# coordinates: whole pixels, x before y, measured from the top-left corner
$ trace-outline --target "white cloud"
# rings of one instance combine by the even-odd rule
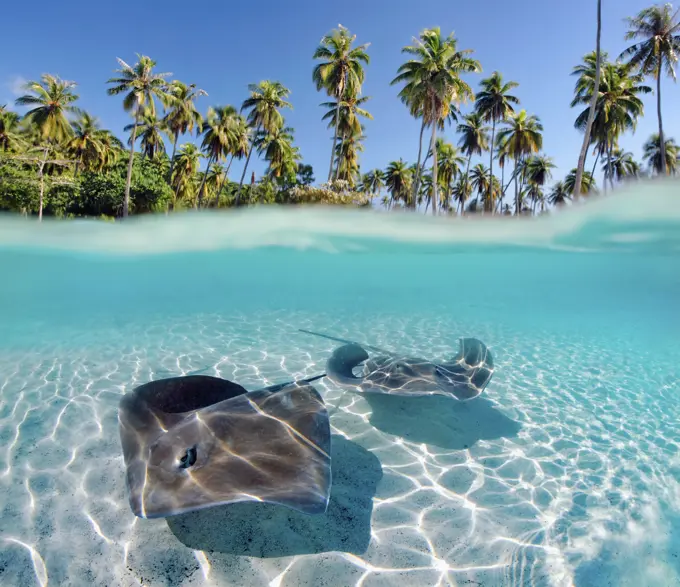
[[[10,92],[16,97],[17,97],[25,93],[24,87],[27,82],[25,78],[19,75],[15,75],[10,78],[6,85]]]

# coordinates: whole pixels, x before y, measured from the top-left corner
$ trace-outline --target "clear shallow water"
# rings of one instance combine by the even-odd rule
[[[323,210],[250,211],[242,215],[203,215],[135,220],[119,226],[84,223],[46,223],[42,226],[0,218],[0,511],[0,583],[10,585],[338,585],[625,585],[677,585],[680,581],[680,401],[680,194],[676,183],[640,187],[545,219],[495,222],[468,220],[461,222]],[[327,515],[314,518],[267,504],[236,504],[160,520],[135,520],[127,504],[117,424],[118,401],[124,392],[145,381],[198,371],[237,381],[249,389],[321,372],[334,343],[297,332],[302,327],[426,357],[452,355],[461,336],[477,336],[491,348],[497,368],[483,397],[463,405],[446,398],[359,397],[325,380],[315,383],[329,409],[333,433],[333,491]]]

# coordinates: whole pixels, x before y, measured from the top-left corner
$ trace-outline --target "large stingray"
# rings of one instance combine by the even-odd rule
[[[462,401],[473,399],[480,395],[491,379],[494,369],[493,357],[484,343],[474,338],[461,338],[459,352],[451,359],[440,363],[388,352],[377,347],[366,345],[306,330],[301,331],[344,343],[333,352],[326,365],[327,377],[339,385],[348,386],[357,392],[387,394],[405,396],[440,395],[450,396]],[[373,350],[377,354],[371,358],[366,349]],[[359,373],[355,374],[355,367],[361,367]]]
[[[215,377],[195,375],[157,380],[140,386],[121,398],[119,412],[119,429],[126,468],[126,481],[131,509],[135,515],[144,518],[164,517],[218,505],[244,501],[257,501],[275,503],[309,514],[325,513],[328,504],[331,482],[330,459],[330,425],[324,402],[310,382],[324,375],[295,383],[286,383],[251,392],[232,382]]]

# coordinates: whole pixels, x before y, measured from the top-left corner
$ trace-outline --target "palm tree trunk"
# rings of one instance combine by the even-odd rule
[[[438,161],[436,149],[436,122],[433,120],[432,129],[432,139],[433,167],[432,176],[433,174],[432,185],[432,211],[433,215],[437,215],[438,203],[438,193],[437,188],[438,176]]]
[[[419,140],[419,147],[416,170],[416,175],[412,197],[412,207],[416,208],[417,204],[416,204],[421,174],[421,165],[422,147],[423,137],[425,126],[425,119],[424,116],[421,125]]]
[[[123,218],[128,217],[131,182],[134,156],[134,148],[139,120],[140,114],[140,107],[138,102],[135,114],[135,120],[131,138],[130,156],[128,165],[123,209]]]
[[[488,191],[488,200],[490,203],[492,215],[494,212],[495,206],[493,206],[492,198],[493,180],[493,169],[494,149],[495,129],[495,125],[496,121],[495,116],[492,119],[492,134],[490,148],[490,179]]]
[[[202,201],[203,192],[207,179],[209,171],[214,159],[214,155],[210,155],[208,162],[199,190],[197,199],[194,208],[196,209],[200,208]]]
[[[664,137],[661,107],[661,76],[663,61],[663,56],[659,60],[657,75],[657,107],[659,130],[660,149],[661,157],[661,175],[667,175],[666,154],[666,149]]]
[[[332,148],[330,163],[328,178],[328,182],[330,183],[333,174],[333,170],[337,140],[338,136],[339,128],[340,100],[340,94],[339,91],[336,100],[336,108],[335,123],[334,138]]]
[[[612,164],[613,146],[613,139],[610,143],[609,148],[608,158],[609,166],[608,164],[609,170],[609,176],[610,184],[612,191],[615,189],[614,182],[614,172]]]
[[[515,191],[515,204],[516,208],[515,215],[519,215],[520,213],[519,199],[518,180],[518,175],[517,171],[519,163],[519,158],[517,155],[515,158],[515,171],[514,175]]]
[[[251,156],[254,149],[255,138],[261,129],[262,125],[260,124],[257,128],[253,136],[248,154],[240,182],[235,201],[235,207],[238,207],[240,202],[240,198],[245,177]]]
[[[339,178],[339,171],[341,160],[340,162],[340,157],[338,157],[337,166],[336,164],[334,178],[337,181]],[[343,132],[343,135],[340,137],[341,141],[341,146],[343,141],[345,141],[345,136]]]
[[[224,179],[218,190],[217,190],[215,202],[215,208],[217,209],[219,206],[219,199],[221,196],[224,188],[228,182],[228,175],[235,156],[236,155],[232,154],[226,170]]]
[[[598,148],[595,160],[591,174],[591,177],[594,178],[594,175],[596,171],[597,165],[598,162],[601,154],[601,150]]]
[[[174,132],[174,138],[172,155],[170,165],[168,176],[168,183],[170,183],[172,178],[172,173],[174,168],[176,151],[177,143],[178,141],[179,131]]]
[[[584,139],[582,146],[577,169],[574,192],[571,197],[575,200],[579,197],[581,189],[581,185],[587,151],[590,141],[592,127],[595,115],[595,111],[599,90],[601,71],[601,52],[600,48],[601,40],[601,0],[598,0],[597,9],[597,30],[596,53],[596,77],[594,90],[591,99],[590,107]]]
[[[48,149],[46,147],[44,150],[44,155],[43,159],[40,164],[39,169],[40,184],[39,199],[39,222],[43,221],[42,220],[43,213],[44,193],[44,167],[46,163],[48,153]]]
[[[502,212],[502,203],[504,196],[505,191],[503,190],[504,178],[504,166],[505,168],[504,164],[502,168],[501,182],[500,186],[501,190],[501,192],[497,203],[495,207],[495,211],[499,211],[500,209]]]

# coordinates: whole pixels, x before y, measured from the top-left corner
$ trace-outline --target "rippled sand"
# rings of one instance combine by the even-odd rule
[[[677,520],[680,515],[678,367],[651,349],[646,353],[619,340],[615,348],[543,333],[529,340],[488,326],[469,332],[451,320],[343,319],[282,312],[256,316],[207,315],[176,322],[75,333],[60,345],[0,352],[0,585],[196,586],[201,585],[293,586],[484,585],[631,586],[680,584]],[[464,404],[445,398],[362,397],[341,390],[326,380],[314,383],[327,402],[332,426],[333,490],[327,515],[312,517],[269,504],[234,504],[159,520],[136,520],[128,507],[117,424],[117,405],[122,393],[145,381],[197,371],[234,380],[250,389],[322,372],[333,342],[295,332],[302,327],[430,357],[456,354],[458,336],[477,336],[489,345],[498,367],[483,397]]]

